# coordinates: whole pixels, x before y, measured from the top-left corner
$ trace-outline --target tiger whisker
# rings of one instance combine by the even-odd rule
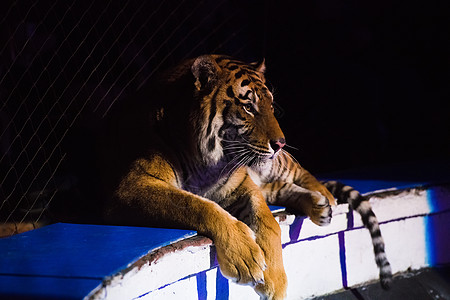
[[[229,174],[230,175],[239,168],[245,165],[249,160],[251,156],[250,157],[251,152],[247,152],[242,157],[237,163],[238,164],[234,165],[232,169],[228,172]]]
[[[277,157],[277,161],[283,170],[290,172],[290,168],[288,164],[288,160],[291,161],[293,160],[287,155],[278,155]]]
[[[233,155],[242,154],[250,150],[246,149],[240,149],[242,150],[237,150],[228,152],[227,150],[227,154],[229,155]]]
[[[247,165],[247,163],[254,157],[250,154],[252,154],[252,151],[249,151],[248,153],[244,155],[242,159],[240,159],[238,163],[234,166],[233,167],[228,173],[228,175],[230,175],[239,168],[243,166]]]
[[[221,171],[220,176],[221,178],[223,174],[223,173],[230,165],[235,163],[236,161],[239,162],[247,155],[250,150],[246,149],[243,149],[247,151],[244,151],[231,159],[225,166]],[[236,165],[234,165],[230,170],[227,175],[230,175],[230,171],[234,169]]]
[[[300,149],[296,147],[286,144],[284,146],[295,150],[300,151]]]
[[[288,158],[295,163],[300,165],[300,164],[295,157],[285,150],[282,149],[282,151],[281,149],[282,153],[286,154],[287,159]]]
[[[223,150],[236,149],[244,149],[248,148],[243,146],[237,145],[235,146],[227,146],[222,148]]]

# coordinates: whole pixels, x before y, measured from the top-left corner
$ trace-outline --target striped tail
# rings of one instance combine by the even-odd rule
[[[364,225],[369,231],[371,236],[376,262],[379,269],[379,273],[381,286],[385,289],[389,289],[392,281],[392,273],[390,264],[385,253],[385,245],[380,230],[378,221],[367,198],[363,196],[355,189],[342,183],[335,181],[322,182],[338,201],[338,204],[347,203],[360,214]]]

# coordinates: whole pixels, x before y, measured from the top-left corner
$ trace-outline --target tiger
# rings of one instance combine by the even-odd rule
[[[288,282],[282,258],[281,230],[268,205],[280,205],[307,216],[317,225],[324,226],[331,222],[332,206],[337,205],[334,194],[340,196],[359,212],[371,234],[382,285],[387,287],[391,280],[391,269],[384,251],[384,244],[376,218],[367,199],[354,189],[335,182],[322,183],[306,170],[285,150],[286,139],[274,114],[274,103],[273,94],[266,85],[264,60],[256,63],[246,63],[228,56],[212,54],[186,60],[162,75],[150,89],[143,91],[143,105],[134,111],[144,117],[139,126],[145,132],[142,151],[133,159],[116,186],[105,216],[109,223],[128,225],[170,227],[194,230],[213,241],[220,270],[224,276],[239,284],[252,286],[261,299],[285,299]],[[133,146],[127,143],[124,148]]]

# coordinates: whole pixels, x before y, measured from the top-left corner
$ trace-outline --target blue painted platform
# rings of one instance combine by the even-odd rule
[[[67,224],[60,223],[0,240],[0,299],[81,299],[102,282],[104,277],[112,275],[121,270],[153,249],[168,245],[172,242],[195,235],[195,231],[150,228]]]
[[[81,299],[99,285],[105,277],[113,275],[152,250],[169,244],[175,241],[196,235],[196,231],[148,228],[67,224],[56,224],[0,240],[0,299]],[[387,168],[383,167],[361,170],[355,170],[323,175],[321,179],[336,179],[353,186],[363,193],[390,188],[405,188],[435,183],[450,182],[450,162],[440,162],[433,163],[419,163],[398,165]],[[273,211],[280,207],[271,207]]]

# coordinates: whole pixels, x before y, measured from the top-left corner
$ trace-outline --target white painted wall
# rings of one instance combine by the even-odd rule
[[[344,238],[347,276],[347,284],[351,286],[378,279],[378,270],[376,266],[369,233],[362,225],[359,215],[354,211],[354,228],[347,228],[348,205],[341,205],[334,209],[332,223],[326,227],[318,227],[308,219],[303,220],[298,238],[291,241],[290,229],[301,221],[290,215],[286,215],[282,212],[275,214],[282,228],[283,258],[289,282],[288,291],[288,299],[300,299],[325,294],[343,288],[342,269],[340,260],[339,231]],[[139,297],[143,299],[259,299],[252,288],[225,281],[214,265],[214,251],[210,241],[205,238],[202,242],[166,253],[159,258],[148,261],[148,257],[109,280],[90,295],[92,299],[131,299]],[[433,233],[429,224],[433,223],[450,229],[450,187],[441,186],[430,189],[413,189],[380,198],[378,193],[371,195],[371,204],[381,224],[380,228],[386,244],[386,252],[394,273],[426,267],[437,263],[450,263],[450,248],[437,256],[429,253],[432,248],[427,243]]]

